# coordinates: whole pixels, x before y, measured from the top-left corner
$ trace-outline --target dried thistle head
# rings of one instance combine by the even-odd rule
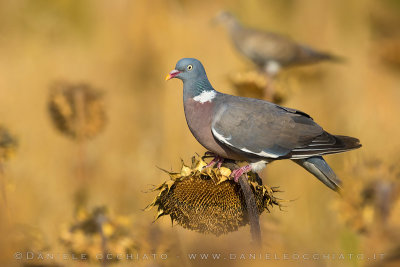
[[[78,254],[87,254],[90,261],[91,260],[96,260],[96,255],[103,252],[103,254],[110,253],[114,255],[131,253],[137,250],[136,245],[131,232],[131,219],[125,216],[115,216],[110,215],[106,207],[97,207],[90,211],[82,207],[75,215],[74,221],[68,225],[64,225],[60,238],[62,243],[70,252]],[[117,261],[116,257],[110,261]]]
[[[400,231],[400,218],[400,170],[396,164],[390,164],[382,162],[376,159],[370,160],[360,160],[351,164],[345,168],[351,179],[348,179],[342,192],[343,198],[338,200],[335,204],[335,208],[339,211],[340,218],[351,228],[356,231],[362,233],[368,233],[377,229],[383,230],[388,229],[394,226]]]
[[[257,98],[261,98],[266,97],[266,91],[270,85],[270,87],[273,88],[272,94],[268,95],[270,101],[279,104],[283,102],[287,99],[289,92],[283,88],[275,81],[272,86],[272,80],[268,79],[266,76],[256,71],[249,71],[247,72],[239,72],[234,74],[230,76],[230,81],[236,90],[239,95],[247,97]]]
[[[48,108],[54,125],[61,133],[75,140],[80,141],[92,138],[101,132],[105,126],[106,122],[106,117],[102,94],[97,90],[86,84],[71,84],[64,82],[57,82],[52,86],[48,102]]]
[[[10,134],[8,130],[4,127],[0,125],[0,161],[9,159],[14,153],[16,149],[18,144],[16,138]]]
[[[207,164],[201,159],[197,159],[193,156],[191,168],[182,164],[181,173],[175,173],[167,172],[171,179],[156,187],[153,191],[159,191],[158,195],[148,207],[148,209],[156,206],[158,210],[157,219],[162,216],[167,215],[171,217],[172,222],[176,222],[184,228],[207,234],[211,233],[217,236],[238,230],[239,227],[244,226],[249,223],[247,212],[246,203],[239,184],[229,179],[230,169],[223,167],[221,169],[213,168],[203,168]],[[259,184],[256,180],[254,174],[250,174],[248,181],[254,194],[259,214],[275,205],[280,205],[279,200],[272,195],[278,190]]]

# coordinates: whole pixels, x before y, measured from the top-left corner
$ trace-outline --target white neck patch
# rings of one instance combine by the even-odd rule
[[[208,91],[203,91],[192,99],[196,101],[197,102],[203,103],[208,102],[212,102],[212,99],[214,99],[216,95],[216,92],[212,90]]]

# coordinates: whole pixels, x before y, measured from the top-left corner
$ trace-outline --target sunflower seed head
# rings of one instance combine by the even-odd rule
[[[173,221],[187,229],[196,231],[201,233],[219,235],[235,231],[240,227],[248,224],[246,203],[239,184],[228,178],[231,172],[228,168],[222,167],[221,169],[213,168],[203,168],[207,164],[200,158],[193,157],[191,168],[183,164],[180,172],[176,173],[168,172],[171,179],[153,189],[160,192],[154,200],[147,208],[157,207],[157,214],[156,219],[165,215],[169,215]],[[250,173],[248,181],[253,191],[257,206],[260,214],[269,208],[276,205],[280,206],[279,202],[273,195],[276,190],[260,184],[256,181],[254,174]]]

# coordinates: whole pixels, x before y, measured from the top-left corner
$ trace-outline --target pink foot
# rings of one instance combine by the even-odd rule
[[[214,165],[215,164],[217,164],[217,168],[220,169],[222,164],[224,160],[225,159],[217,155],[214,155],[214,157],[210,163],[206,165],[206,169],[207,168]]]
[[[220,169],[223,163],[224,159],[222,157],[217,163],[217,168]]]
[[[231,175],[234,179],[235,182],[238,182],[238,180],[243,174],[248,172],[251,171],[252,168],[251,165],[247,165],[242,167],[241,167],[232,171]]]

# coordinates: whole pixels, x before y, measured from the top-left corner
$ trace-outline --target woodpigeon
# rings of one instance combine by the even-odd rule
[[[208,79],[203,65],[199,60],[192,58],[183,58],[177,62],[175,69],[167,75],[166,80],[177,78],[183,81],[183,97],[185,117],[190,130],[199,143],[216,155],[216,160],[223,158],[248,162],[249,164],[233,171],[232,175],[236,182],[242,174],[251,170],[257,172],[263,169],[270,162],[283,159],[291,159],[313,174],[321,181],[330,188],[337,191],[340,187],[340,181],[333,171],[325,161],[322,156],[326,154],[338,153],[362,147],[359,140],[349,136],[332,135],[325,131],[307,114],[298,110],[281,106],[259,99],[240,97],[218,92],[213,88]]]
[[[226,27],[235,46],[243,55],[251,60],[260,68],[266,72],[269,76],[273,77],[279,72],[281,68],[296,65],[303,65],[328,60],[333,60],[340,61],[341,59],[330,54],[316,51],[309,47],[297,43],[288,37],[279,34],[246,27],[241,24],[230,12],[222,11],[216,16],[215,20]]]

